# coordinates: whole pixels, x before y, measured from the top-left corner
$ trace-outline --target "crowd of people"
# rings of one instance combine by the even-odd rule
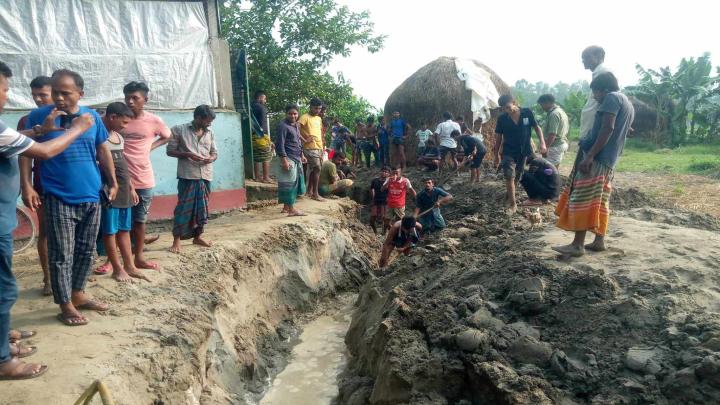
[[[179,252],[184,238],[206,248],[212,245],[202,235],[208,222],[213,163],[219,157],[211,125],[216,115],[207,104],[196,107],[191,122],[168,128],[159,116],[144,110],[150,90],[144,82],[130,82],[123,87],[124,102],[109,103],[102,116],[96,111],[78,104],[84,95],[84,81],[78,73],[61,68],[48,77],[36,77],[29,88],[38,107],[20,120],[16,131],[0,122],[0,314],[0,379],[30,379],[47,372],[47,366],[18,360],[33,354],[36,349],[19,343],[35,333],[10,329],[10,309],[17,298],[17,287],[12,271],[12,232],[16,225],[15,206],[19,192],[25,205],[39,215],[38,255],[44,275],[44,294],[51,295],[60,309],[57,320],[70,327],[89,323],[82,311],[108,311],[110,306],[84,293],[99,238],[109,261],[95,270],[97,274],[110,273],[119,283],[148,278],[143,271],[160,267],[144,257],[144,244],[154,242],[158,236],[146,237],[146,226],[155,184],[150,152],[166,144],[166,155],[177,159],[178,201],[174,214],[172,252]],[[252,107],[252,144],[256,175],[264,182],[271,182],[271,165],[275,163],[279,202],[288,216],[306,215],[296,207],[299,197],[322,201],[328,196],[345,194],[353,185],[354,169],[360,166],[379,169],[379,175],[370,182],[370,227],[378,234],[378,224],[385,235],[379,261],[381,269],[389,263],[393,251],[408,254],[426,233],[442,230],[447,225],[439,209],[454,197],[437,185],[431,174],[446,170],[458,170],[469,164],[470,182],[479,183],[481,166],[487,153],[482,134],[473,132],[461,119],[446,111],[433,132],[422,122],[417,131],[417,165],[429,171],[419,192],[403,174],[407,164],[405,150],[412,128],[397,110],[387,124],[382,116],[356,120],[353,132],[336,119],[331,126],[325,121],[326,108],[321,100],[312,98],[304,115],[297,104],[288,104],[271,140],[269,135],[265,92],[257,91]],[[537,102],[546,114],[543,129],[530,108],[521,108],[511,94],[502,95],[497,102],[502,112],[497,119],[493,152],[494,168],[502,174],[506,188],[506,205],[510,214],[517,209],[516,187],[520,184],[529,196],[523,205],[540,205],[557,200],[558,227],[576,233],[571,244],[552,248],[563,255],[582,256],[586,250],[602,251],[609,218],[610,182],[635,114],[632,105],[620,91],[616,77],[603,65],[604,49],[593,45],[582,52],[583,65],[592,72],[592,94],[581,114],[579,152],[565,186],[561,187],[558,169],[568,148],[568,117],[550,93],[540,97]],[[0,61],[0,112],[7,101],[12,71]],[[416,200],[413,215],[406,214],[407,194]],[[585,245],[587,231],[597,235],[592,243]],[[537,148],[531,138],[532,131],[537,135]]]
[[[48,76],[40,76],[31,81],[30,90],[37,107],[19,121],[17,131],[0,122],[0,220],[0,379],[21,379],[38,377],[48,369],[45,365],[23,362],[19,359],[33,354],[38,348],[22,345],[19,341],[34,336],[34,331],[10,330],[10,309],[17,298],[17,286],[12,271],[12,232],[16,225],[15,205],[19,193],[26,206],[37,214],[39,224],[38,255],[43,272],[43,294],[52,296],[60,311],[56,318],[66,326],[80,326],[89,323],[83,311],[109,311],[109,305],[85,294],[85,287],[93,266],[96,251],[105,251],[108,262],[94,270],[96,274],[112,273],[112,277],[120,283],[139,279],[150,280],[143,271],[160,267],[144,257],[144,244],[156,241],[158,236],[147,238],[145,232],[155,181],[150,155],[153,150],[166,144],[166,154],[177,159],[178,201],[174,214],[173,241],[170,251],[179,253],[182,239],[192,239],[194,244],[207,247],[212,244],[201,236],[208,221],[208,205],[214,162],[218,155],[211,126],[216,115],[210,106],[202,105],[196,107],[191,122],[168,128],[161,118],[144,109],[150,90],[144,82],[130,82],[123,87],[124,101],[107,104],[103,116],[95,110],[78,104],[85,94],[83,77],[76,72],[61,68]],[[0,111],[6,105],[12,71],[0,61]]]

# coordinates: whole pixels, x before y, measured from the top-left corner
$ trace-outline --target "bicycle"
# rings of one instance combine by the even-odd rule
[[[29,212],[27,208],[19,206],[16,206],[16,211],[17,225],[12,234],[13,236],[13,253],[17,254],[25,250],[34,244],[37,237],[37,226],[34,218]]]

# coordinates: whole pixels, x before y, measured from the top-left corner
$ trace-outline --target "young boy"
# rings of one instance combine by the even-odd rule
[[[417,150],[417,156],[419,157],[424,155],[425,151],[426,143],[433,132],[429,130],[427,125],[424,121],[421,125],[421,130],[416,131],[416,135],[418,139]]]
[[[108,131],[108,138],[107,142],[112,156],[118,187],[118,192],[113,200],[104,202],[101,212],[101,230],[103,243],[110,263],[112,267],[112,278],[119,282],[131,282],[133,277],[150,281],[134,264],[131,245],[130,232],[132,228],[132,207],[139,203],[139,198],[132,184],[124,155],[124,138],[119,134],[134,116],[133,112],[126,104],[119,102],[108,104],[103,122]],[[118,247],[122,258],[122,264],[118,255]]]
[[[414,199],[416,196],[416,192],[413,188],[409,179],[402,176],[402,169],[398,167],[392,168],[392,174],[384,183],[381,190],[388,192],[387,209],[384,224],[385,228],[389,227],[390,222],[402,219],[405,215],[405,210],[406,194],[409,191]]]
[[[380,176],[372,180],[370,188],[371,199],[370,222],[371,227],[374,233],[377,233],[376,221],[378,217],[384,219],[386,213],[387,199],[388,192],[382,189],[385,182],[388,178],[390,174],[390,169],[385,166],[381,168]],[[383,234],[387,230],[387,226],[383,226]]]
[[[418,166],[424,166],[427,171],[439,171],[440,163],[440,154],[439,150],[432,139],[428,139],[425,144],[424,154],[418,158],[417,163]]]

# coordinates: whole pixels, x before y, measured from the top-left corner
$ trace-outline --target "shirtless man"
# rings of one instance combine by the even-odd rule
[[[384,243],[379,261],[379,267],[383,268],[387,267],[392,251],[396,249],[399,253],[408,255],[420,240],[420,235],[422,231],[422,225],[416,221],[415,217],[411,216],[406,216],[401,221],[397,221],[390,229],[387,235]]]

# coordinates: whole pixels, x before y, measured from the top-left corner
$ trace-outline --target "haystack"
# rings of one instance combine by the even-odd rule
[[[405,120],[413,127],[413,133],[418,129],[421,122],[426,122],[432,131],[439,122],[442,122],[442,112],[449,111],[455,116],[463,116],[467,124],[471,125],[472,118],[471,103],[471,91],[465,88],[464,82],[458,77],[454,58],[448,57],[440,57],[421,68],[402,83],[399,87],[395,89],[386,102],[384,110],[388,121],[393,111],[400,111]],[[500,95],[510,94],[510,87],[490,68],[478,61],[473,62],[488,72],[492,81]],[[491,148],[494,141],[495,120],[499,111],[494,109],[491,121],[482,124],[482,132],[485,138],[486,146]],[[416,139],[411,136],[406,149],[407,157],[410,162],[415,161]]]

